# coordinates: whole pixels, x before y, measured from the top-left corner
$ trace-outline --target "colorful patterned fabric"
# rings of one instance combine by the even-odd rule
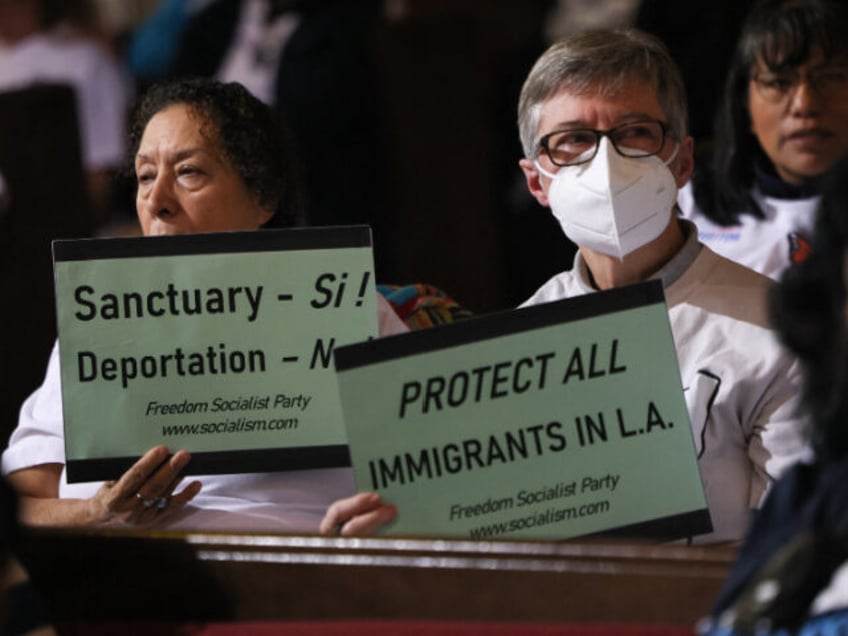
[[[401,319],[413,330],[428,328],[433,326],[451,323],[471,316],[472,312],[464,308],[442,290],[431,285],[420,283],[405,285],[377,285],[377,291],[384,296]]]

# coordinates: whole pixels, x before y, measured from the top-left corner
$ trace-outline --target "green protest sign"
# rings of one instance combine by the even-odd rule
[[[173,236],[57,241],[53,246],[68,481],[104,480],[117,477],[154,444],[192,451],[189,471],[194,474],[254,472],[350,465],[332,361],[332,348],[376,336],[377,322],[370,230],[363,226]]]
[[[359,490],[375,490],[399,508],[398,520],[385,531],[394,535],[442,535],[478,538],[495,537],[563,538],[602,533],[673,538],[711,530],[661,284],[653,282],[474,319],[426,331],[338,348],[334,354],[352,461]]]

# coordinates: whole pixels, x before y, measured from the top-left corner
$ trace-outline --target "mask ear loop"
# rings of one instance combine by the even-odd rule
[[[548,171],[543,168],[540,163],[538,159],[535,159],[533,164],[540,173],[550,179],[556,179],[556,174]]]
[[[672,162],[677,158],[681,144],[679,141],[676,144],[675,149],[671,156],[667,160],[663,162],[668,168]]]

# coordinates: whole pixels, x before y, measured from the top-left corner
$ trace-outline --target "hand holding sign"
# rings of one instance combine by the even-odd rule
[[[175,490],[182,480],[181,473],[191,459],[190,453],[179,451],[170,456],[167,447],[159,445],[151,449],[116,481],[105,482],[90,501],[92,522],[98,525],[113,526],[145,526],[160,522],[164,517],[172,515],[192,499],[200,490],[200,482],[194,481],[175,494]]]
[[[327,536],[365,536],[372,535],[384,526],[394,521],[397,516],[397,509],[394,505],[384,503],[377,492],[365,492],[334,502],[328,509],[320,525],[320,533]]]
[[[149,450],[117,480],[106,482],[89,498],[57,498],[62,469],[61,464],[44,464],[12,473],[8,477],[9,481],[22,496],[20,514],[22,521],[35,525],[63,525],[129,527],[145,527],[160,523],[172,517],[200,492],[200,482],[194,481],[177,491],[181,478],[180,474],[191,458],[185,451],[180,451],[169,457],[168,448],[160,445]]]

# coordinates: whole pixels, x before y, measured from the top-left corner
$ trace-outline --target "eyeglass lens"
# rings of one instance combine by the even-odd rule
[[[761,96],[770,101],[779,101],[794,93],[803,81],[820,95],[829,97],[833,92],[848,89],[848,69],[834,67],[811,72],[801,73],[794,70],[788,70],[777,72],[768,71],[756,74],[752,78]]]
[[[663,125],[658,121],[646,121],[627,124],[604,131],[592,129],[573,129],[551,133],[542,138],[541,143],[553,163],[560,166],[577,165],[591,160],[596,153],[602,136],[608,137],[616,151],[623,156],[634,157],[643,157],[657,154],[663,147],[665,132]]]

